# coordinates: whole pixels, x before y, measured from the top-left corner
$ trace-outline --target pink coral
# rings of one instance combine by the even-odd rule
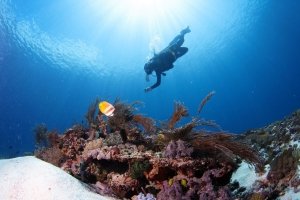
[[[84,155],[82,156],[86,159],[91,158],[99,160],[105,159],[103,160],[109,160],[113,159],[116,155],[120,154],[120,151],[118,147],[114,146],[109,146],[111,147],[105,146],[104,147],[96,149],[91,150],[89,151]]]
[[[68,159],[68,161],[67,159],[61,167],[64,171],[66,171],[71,174],[75,176],[79,174],[80,174],[80,166],[79,166],[80,164],[78,163],[81,163],[76,160]]]

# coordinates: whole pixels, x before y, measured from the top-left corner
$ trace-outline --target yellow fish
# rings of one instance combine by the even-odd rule
[[[102,113],[107,116],[109,117],[113,116],[115,109],[113,105],[105,101],[103,101],[99,103],[99,109],[101,112]]]

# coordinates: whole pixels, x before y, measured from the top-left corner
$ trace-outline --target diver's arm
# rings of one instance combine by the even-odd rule
[[[155,84],[151,86],[151,89],[153,89],[157,87],[161,84],[161,73],[156,72],[156,74],[157,80]]]
[[[157,72],[156,73],[157,80],[155,84],[150,87],[146,88],[145,91],[146,92],[148,92],[159,86],[161,82],[161,73]]]

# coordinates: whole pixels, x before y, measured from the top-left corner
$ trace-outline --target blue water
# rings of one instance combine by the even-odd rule
[[[300,17],[299,13],[300,1],[253,0],[249,1],[197,0],[125,0],[121,1],[113,0],[56,0],[50,1],[0,0],[0,147],[1,157],[14,157],[34,149],[34,135],[32,130],[37,124],[45,123],[50,130],[55,129],[62,132],[76,123],[82,123],[88,106],[96,97],[112,102],[117,98],[129,103],[139,99],[145,103],[137,111],[158,120],[167,120],[172,113],[174,100],[184,102],[191,115],[195,115],[202,98],[211,91],[217,91],[202,111],[202,118],[215,120],[224,130],[235,133],[241,133],[249,129],[260,127],[288,115],[300,107],[300,86],[299,82],[300,72]],[[155,81],[155,77],[151,77],[151,83],[145,82],[144,64],[153,53],[153,49],[161,50],[188,24],[193,32],[186,35],[184,46],[189,47],[189,52],[176,61],[174,68],[167,72],[167,76],[163,77],[161,86],[149,93],[144,93],[143,89]]]

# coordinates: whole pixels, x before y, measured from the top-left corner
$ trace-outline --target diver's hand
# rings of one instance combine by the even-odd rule
[[[153,89],[150,87],[148,87],[144,89],[145,92],[149,92]]]

